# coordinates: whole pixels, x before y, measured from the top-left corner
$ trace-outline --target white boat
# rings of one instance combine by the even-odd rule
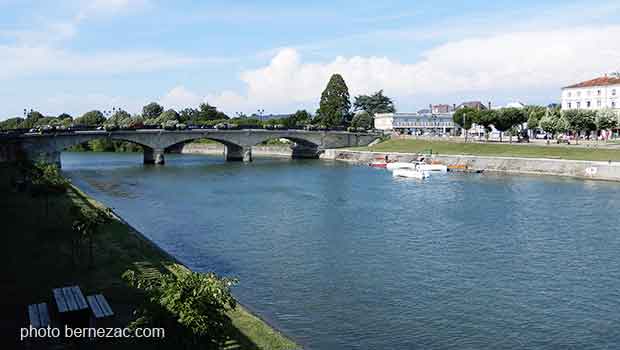
[[[448,170],[447,166],[442,164],[431,164],[421,163],[419,166],[420,170],[427,171],[447,172]]]
[[[413,178],[422,179],[427,178],[431,175],[428,171],[424,171],[413,168],[399,168],[393,170],[393,176],[396,177],[402,177]]]
[[[392,171],[398,169],[414,169],[418,168],[423,171],[443,172],[447,172],[448,169],[446,165],[440,164],[430,164],[419,162],[395,162],[391,163],[388,163],[386,167],[387,169]]]
[[[406,168],[410,169],[414,169],[416,165],[416,163],[406,162],[390,162],[392,163],[388,163],[386,167],[387,169],[393,171],[391,170]]]

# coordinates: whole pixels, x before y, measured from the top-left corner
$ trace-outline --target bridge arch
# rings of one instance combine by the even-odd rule
[[[291,154],[292,158],[318,158],[321,151],[320,149],[320,145],[316,143],[317,142],[309,139],[297,136],[285,135],[267,135],[260,139],[256,140],[254,146],[262,144],[270,140],[277,139],[285,139],[290,141]]]
[[[194,141],[203,140],[211,140],[224,146],[224,156],[227,161],[251,161],[251,148],[246,145],[236,143],[228,139],[221,137],[200,134],[193,136],[175,140],[174,143],[165,147],[166,151],[176,150],[181,151],[183,146]]]
[[[47,162],[54,163],[60,166],[60,153],[72,147],[86,143],[91,141],[100,140],[118,141],[127,142],[140,146],[145,154],[145,163],[147,154],[154,154],[153,146],[138,139],[124,133],[115,134],[113,133],[84,133],[82,134],[63,134],[41,135],[35,135],[28,138],[22,142],[22,148],[28,156],[29,159],[38,160],[42,160]]]

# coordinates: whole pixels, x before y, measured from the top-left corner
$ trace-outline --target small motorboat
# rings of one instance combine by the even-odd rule
[[[420,163],[419,168],[424,171],[448,172],[448,168],[446,165],[435,163],[428,164],[426,163]]]
[[[390,162],[392,163],[388,163],[386,167],[388,170],[392,171],[396,169],[400,169],[405,168],[410,169],[414,169],[416,165],[416,163],[406,162]]]
[[[409,162],[411,163],[403,162],[395,162],[393,163],[388,163],[386,167],[387,169],[392,171],[398,169],[414,169],[418,168],[418,169],[423,171],[438,172],[448,172],[448,167],[442,164],[430,164],[422,162]]]
[[[427,171],[420,170],[415,168],[399,168],[393,170],[393,176],[396,177],[404,177],[409,178],[424,179],[429,177],[430,173]]]
[[[379,168],[386,168],[388,164],[389,163],[387,163],[383,161],[375,161],[368,164],[370,167]]]

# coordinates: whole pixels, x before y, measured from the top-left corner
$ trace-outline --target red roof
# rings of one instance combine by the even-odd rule
[[[572,85],[564,87],[565,88],[581,88],[586,87],[603,86],[620,84],[620,77],[615,77],[603,76],[605,77],[601,77],[586,81],[582,82]]]

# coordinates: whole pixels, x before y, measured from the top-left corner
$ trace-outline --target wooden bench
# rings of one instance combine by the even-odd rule
[[[53,289],[53,294],[60,315],[64,322],[74,325],[88,325],[88,305],[79,287],[77,286],[66,287]]]
[[[93,295],[87,296],[87,300],[93,315],[95,323],[99,322],[103,320],[111,318],[115,314],[106,299],[102,294]]]
[[[28,305],[28,312],[30,324],[33,328],[45,328],[50,326],[50,318],[47,305],[46,303],[41,303],[37,304]]]

